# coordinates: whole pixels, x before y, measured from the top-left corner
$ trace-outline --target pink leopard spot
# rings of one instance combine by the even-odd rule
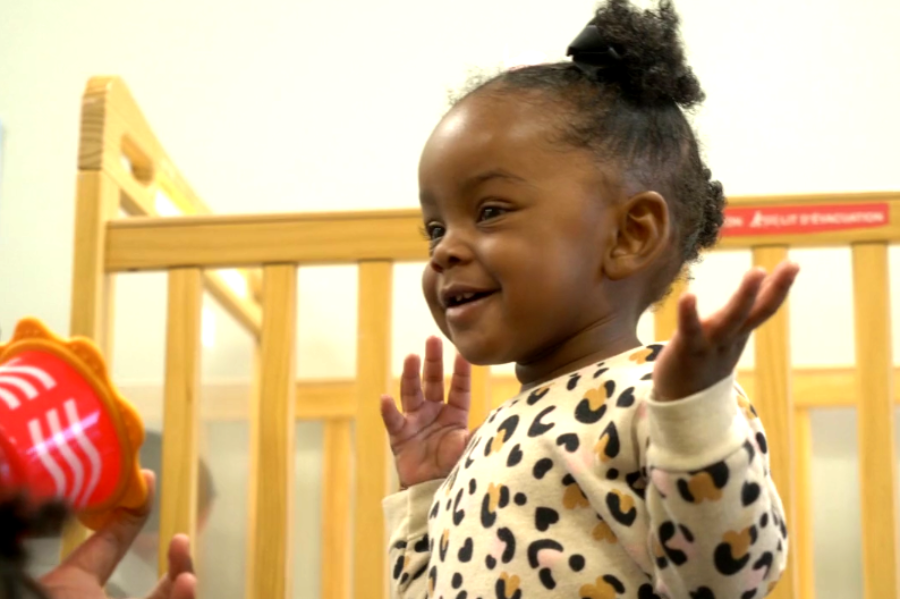
[[[667,496],[674,494],[675,489],[674,478],[664,471],[659,469],[653,469],[651,473],[651,483],[659,490],[662,495]]]

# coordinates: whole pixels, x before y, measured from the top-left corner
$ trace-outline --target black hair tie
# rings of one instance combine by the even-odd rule
[[[567,56],[571,56],[574,64],[588,75],[594,78],[598,78],[602,72],[621,68],[623,50],[606,41],[594,24],[588,24],[569,46],[567,52]]]

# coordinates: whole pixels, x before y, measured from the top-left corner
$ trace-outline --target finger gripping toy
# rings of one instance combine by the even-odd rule
[[[28,318],[19,323],[11,340],[0,347],[0,487],[24,490],[34,500],[61,499],[67,501],[84,525],[94,530],[102,526],[116,507],[137,508],[144,504],[148,490],[139,468],[137,453],[144,436],[143,425],[136,411],[115,389],[100,351],[91,341],[79,338],[64,340],[54,335],[38,320]]]

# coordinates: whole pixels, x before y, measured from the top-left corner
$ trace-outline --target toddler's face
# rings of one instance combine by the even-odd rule
[[[548,106],[507,95],[475,94],[456,106],[435,129],[423,152],[419,169],[420,198],[426,232],[431,240],[432,257],[423,274],[423,290],[435,321],[468,361],[476,364],[525,363],[536,360],[603,316],[606,303],[600,299],[601,254],[614,230],[610,205],[615,192],[592,153],[551,142],[557,132],[547,115]]]

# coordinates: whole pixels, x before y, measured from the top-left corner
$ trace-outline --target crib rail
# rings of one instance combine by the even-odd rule
[[[85,99],[85,134],[93,141],[82,143],[76,266],[72,329],[110,346],[111,277],[116,273],[158,270],[170,273],[164,462],[165,489],[161,535],[190,531],[195,473],[196,454],[194,429],[197,419],[200,289],[218,284],[205,273],[218,268],[262,269],[261,307],[242,302],[229,308],[243,323],[257,322],[259,374],[251,410],[252,461],[247,594],[251,599],[290,596],[292,459],[295,418],[325,421],[322,593],[329,599],[383,599],[387,573],[380,502],[389,489],[389,456],[375,398],[397,387],[390,375],[392,264],[427,259],[427,247],[419,235],[419,212],[410,210],[357,213],[158,217],[151,209],[149,185],[162,171],[179,198],[197,198],[167,160],[164,153],[120,81],[109,79],[90,83]],[[855,405],[859,413],[862,519],[866,599],[898,596],[893,410],[900,400],[896,392],[900,374],[892,367],[887,265],[887,244],[900,241],[900,193],[873,193],[732,198],[721,248],[750,248],[755,264],[772,269],[792,247],[843,246],[852,247],[858,364],[855,368],[821,370],[790,368],[789,307],[783,309],[756,334],[756,369],[738,373],[766,426],[773,458],[772,471],[782,493],[793,537],[790,567],[772,597],[813,599],[811,499],[809,495],[811,454],[810,409]],[[302,264],[359,264],[357,376],[353,381],[297,382],[293,371],[296,311],[296,268]],[[473,377],[473,425],[480,422],[492,406],[515,393],[515,382],[478,368]],[[656,338],[667,338],[675,328],[674,298],[656,311]],[[107,106],[102,135],[95,132],[96,106]],[[141,218],[114,219],[119,205],[127,206]],[[121,152],[130,158],[131,172],[123,171]]]

